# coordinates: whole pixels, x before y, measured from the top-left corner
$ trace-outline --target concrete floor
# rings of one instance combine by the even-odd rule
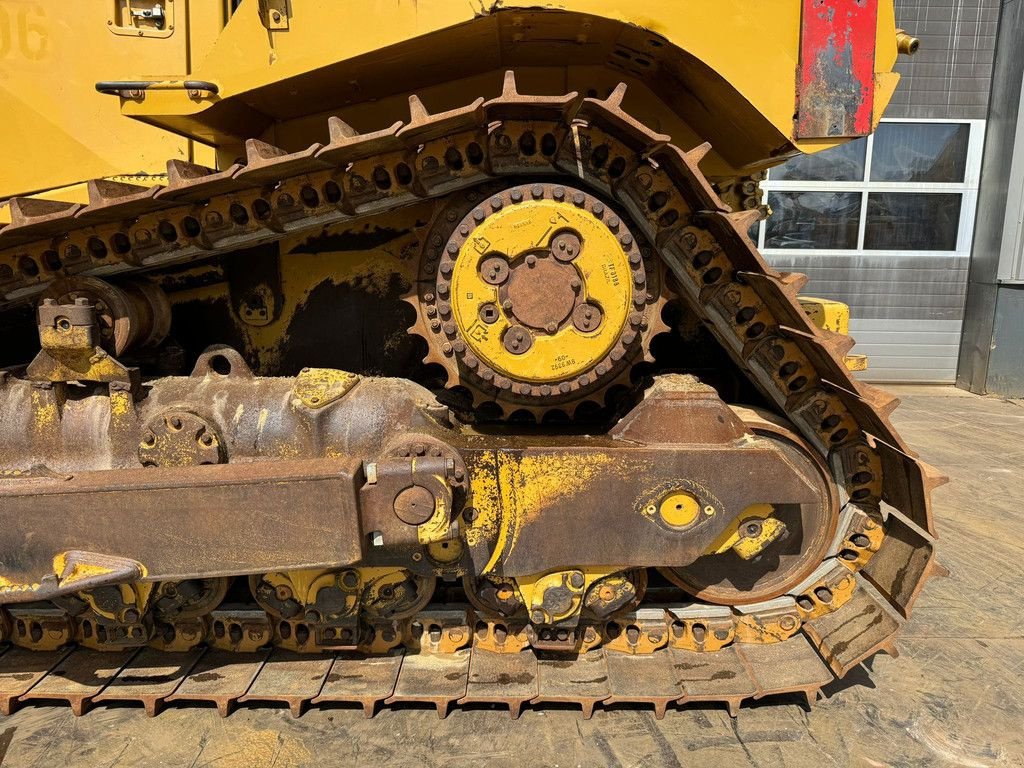
[[[456,711],[443,722],[429,709],[386,710],[371,721],[352,710],[313,710],[297,720],[275,708],[241,709],[226,719],[203,707],[171,709],[151,720],[135,707],[100,707],[77,719],[64,707],[29,707],[0,722],[0,765],[10,768],[32,765],[94,766],[273,766],[402,764],[428,766],[660,766],[705,765],[804,766],[1024,766],[1024,613],[1019,609],[1024,557],[1024,404],[972,396],[951,388],[890,388],[905,400],[893,418],[908,441],[929,461],[949,474],[953,482],[935,493],[941,560],[951,571],[950,578],[930,581],[900,644],[900,659],[880,656],[824,691],[825,695],[810,712],[794,699],[744,707],[735,720],[721,707],[686,707],[657,722],[651,712],[628,708],[598,712],[590,722],[574,711],[526,712],[514,722],[503,711]]]

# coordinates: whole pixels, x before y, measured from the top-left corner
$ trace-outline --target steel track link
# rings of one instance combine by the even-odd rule
[[[75,715],[82,715],[92,706],[114,701],[139,703],[150,716],[178,702],[208,702],[224,717],[239,703],[281,702],[297,717],[309,706],[360,705],[369,717],[382,706],[411,703],[432,704],[442,718],[459,704],[494,704],[506,707],[515,719],[524,707],[539,708],[552,703],[578,704],[587,719],[598,705],[630,704],[651,706],[660,720],[668,708],[692,702],[721,702],[735,715],[742,701],[795,692],[813,702],[820,687],[834,678],[804,634],[774,645],[737,645],[713,654],[668,647],[647,655],[632,655],[596,649],[572,658],[541,657],[529,649],[511,655],[469,648],[449,654],[412,654],[399,649],[379,657],[340,653],[297,654],[281,649],[234,654],[216,649],[201,649],[180,653],[166,653],[147,648],[111,654],[82,648],[41,653],[13,647],[0,655],[0,713],[7,715],[25,702],[68,702]]]
[[[411,121],[364,136],[332,117],[330,142],[293,154],[251,139],[245,164],[219,172],[171,161],[168,186],[145,189],[91,181],[88,206],[15,198],[9,201],[12,223],[0,231],[0,292],[8,304],[31,299],[59,274],[134,272],[201,259],[322,226],[369,216],[426,198],[440,197],[498,178],[555,172],[614,200],[628,212],[676,278],[682,294],[766,396],[793,421],[805,439],[827,459],[848,500],[833,555],[818,571],[841,568],[857,579],[858,589],[835,611],[814,598],[820,585],[809,584],[809,594],[788,598],[800,612],[799,633],[775,636],[761,622],[718,650],[669,648],[644,656],[594,650],[575,659],[540,660],[530,651],[509,655],[469,649],[446,655],[402,654],[365,659],[340,655],[291,663],[282,649],[232,656],[218,650],[194,651],[173,661],[148,649],[111,655],[83,649],[41,652],[12,648],[0,656],[0,712],[36,698],[67,700],[78,714],[94,701],[123,699],[142,701],[150,713],[175,700],[212,700],[224,714],[238,701],[283,700],[297,713],[308,703],[359,703],[371,713],[380,703],[430,702],[444,715],[454,703],[499,702],[516,714],[524,703],[574,702],[588,715],[598,703],[633,702],[652,704],[659,715],[673,702],[724,701],[733,713],[742,700],[783,692],[813,693],[878,650],[894,651],[895,637],[927,578],[944,572],[934,559],[930,491],[945,479],[910,453],[888,421],[897,400],[850,377],[841,360],[852,342],[813,327],[795,300],[803,278],[770,269],[746,237],[751,212],[731,213],[697,168],[708,146],[682,151],[623,111],[624,84],[604,100],[520,95],[510,72],[501,97],[432,116],[411,96]],[[324,672],[319,685],[296,689],[293,670],[313,683],[312,667]],[[521,138],[529,132],[542,150],[523,153]]]

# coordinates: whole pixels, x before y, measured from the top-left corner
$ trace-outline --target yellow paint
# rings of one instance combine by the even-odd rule
[[[575,496],[587,486],[593,478],[604,472],[613,462],[613,457],[606,454],[592,453],[582,454],[570,452],[558,454],[554,453],[532,456],[502,451],[497,454],[498,487],[501,513],[498,538],[494,552],[483,573],[490,572],[513,549],[521,526],[541,514],[548,505],[563,498]]]
[[[849,335],[850,309],[848,305],[838,301],[804,296],[800,296],[799,301],[803,310],[814,325],[820,328],[844,335]]]
[[[69,565],[67,558],[67,553],[60,553],[53,558],[53,573],[58,576],[62,585],[72,585],[76,582],[91,578],[100,577],[112,573],[113,569],[93,564],[79,562],[75,562]]]
[[[791,610],[782,610],[766,612],[762,614],[744,614],[738,617],[736,624],[735,638],[736,642],[770,644],[784,641],[793,636],[799,629],[802,623],[799,613],[795,607]]]
[[[5,577],[0,576],[0,593],[17,593],[21,592],[34,591],[39,589],[40,583],[27,584],[15,582]]]
[[[679,492],[668,495],[661,503],[659,507],[659,513],[663,521],[667,524],[674,527],[685,527],[691,525],[700,515],[701,511],[700,502],[692,495],[685,492]]]
[[[448,541],[451,535],[451,515],[450,498],[443,498],[441,494],[433,492],[435,508],[433,513],[429,519],[417,527],[417,538],[420,544],[427,545],[433,543]],[[432,475],[434,488],[444,488],[448,485],[446,478],[440,475]],[[413,459],[411,472],[416,473],[416,460]]]
[[[780,521],[771,517],[765,517],[761,523],[760,532],[752,536],[748,534],[740,536],[732,546],[732,550],[736,552],[739,557],[745,560],[752,560],[758,556],[770,545],[781,538],[786,531],[785,525]]]
[[[799,598],[796,605],[804,621],[808,621],[835,611],[844,605],[852,598],[857,586],[855,577],[841,566],[837,566],[838,574],[831,574],[810,587],[802,593],[802,600],[810,601],[811,607],[802,606]]]
[[[844,359],[844,364],[849,371],[858,372],[867,370],[869,366],[869,361],[867,356],[863,354],[847,354]]]
[[[60,412],[56,401],[49,392],[33,388],[31,395],[34,427],[37,432],[42,432],[56,425],[60,419]]]
[[[470,493],[468,505],[476,511],[476,515],[472,521],[464,530],[464,538],[468,546],[475,547],[498,533],[498,525],[500,514],[500,502],[498,496],[498,481],[496,471],[495,453],[487,453],[486,462],[476,462],[470,469]]]
[[[358,375],[334,369],[314,368],[304,368],[296,378],[293,387],[293,394],[301,404],[308,408],[316,409],[321,408],[339,399],[349,392],[361,379]]]
[[[814,325],[825,330],[844,335],[849,335],[850,308],[847,304],[837,301],[812,297],[800,296],[799,301],[803,310]],[[846,368],[851,371],[863,371],[868,369],[868,359],[866,355],[860,354],[847,354],[844,360]]]
[[[530,614],[537,610],[542,610],[545,590],[566,586],[575,595],[564,612],[553,616],[546,616],[545,623],[554,623],[564,621],[579,613],[581,609],[583,597],[595,582],[621,570],[582,567],[577,568],[557,570],[515,578],[515,585],[520,598]],[[572,587],[568,579],[574,574],[582,574],[584,584],[580,587]]]
[[[373,57],[388,65],[396,49],[432,60],[444,109],[474,98],[465,74],[479,62],[488,62],[494,73],[522,61],[530,46],[572,45],[598,50],[636,47],[632,59],[655,62],[647,71],[631,60],[602,70],[599,78],[624,77],[642,85],[647,72],[671,71],[684,82],[674,95],[706,104],[702,126],[687,126],[693,111],[677,106],[672,114],[650,94],[639,98],[678,139],[710,138],[722,154],[708,159],[726,169],[722,160],[752,145],[783,148],[793,129],[801,6],[797,0],[752,4],[747,0],[693,0],[681,8],[677,0],[624,3],[619,0],[504,0],[495,14],[488,4],[451,0],[306,3],[289,15],[287,29],[268,30],[259,16],[259,2],[241,6],[227,21],[223,2],[178,3],[173,28],[111,35],[113,1],[81,4],[70,21],[62,5],[36,0],[5,0],[0,9],[4,77],[0,94],[9,108],[0,130],[0,144],[17,148],[19,159],[0,180],[0,198],[64,187],[92,178],[139,172],[158,175],[169,157],[210,163],[213,150],[184,136],[220,146],[225,162],[239,153],[242,139],[254,133],[295,137],[310,128],[308,114],[345,105],[363,117],[362,131],[384,126],[387,122],[366,117],[403,108],[404,94],[382,107],[387,95],[374,88]],[[893,0],[882,0],[878,11],[874,115],[877,122],[899,78],[892,70],[897,52]],[[183,90],[150,90],[141,98],[122,100],[95,92],[94,83],[107,79],[181,80],[186,77],[216,82],[221,94],[194,96]],[[536,72],[544,86],[593,87],[594,67],[555,66]],[[738,131],[731,128],[740,110],[752,108],[762,118]],[[840,138],[797,142],[799,151],[818,151],[843,142]],[[325,93],[338,92],[337,104],[323,104],[319,98],[302,102],[302,93]],[[762,150],[760,159],[767,164],[783,159]],[[537,8],[562,11],[537,20]],[[683,59],[660,61],[676,50],[686,52]],[[279,98],[291,88],[300,101]],[[702,77],[706,67],[716,78]]]
[[[624,328],[631,308],[632,280],[628,257],[614,233],[588,211],[551,200],[529,200],[516,204],[511,204],[492,214],[472,231],[460,250],[451,278],[451,301],[454,320],[472,351],[490,367],[508,377],[537,384],[574,377],[591,369],[611,351]],[[570,320],[555,332],[533,331],[533,343],[524,354],[512,354],[503,344],[504,333],[514,324],[515,307],[510,312],[502,308],[498,288],[485,282],[480,275],[480,263],[496,254],[504,254],[513,270],[530,269],[522,263],[528,256],[547,250],[554,235],[568,229],[578,232],[583,248],[569,268],[582,283],[580,299],[600,307],[604,319],[595,331],[585,333],[576,329]],[[486,323],[479,317],[481,306],[495,304],[499,318],[493,323]]]
[[[134,78],[155,72],[182,73],[189,68],[186,20],[190,14],[177,13],[180,27],[164,39],[117,36],[108,32],[108,15],[117,3],[112,1],[84,3],[71,18],[62,6],[46,0],[4,0],[0,5],[0,100],[5,106],[5,118],[0,127],[0,145],[15,149],[19,162],[7,162],[0,177],[0,198],[68,186],[88,179],[138,173],[163,174],[168,158],[190,159],[192,142],[185,138],[120,116],[117,98],[97,93],[93,85],[100,80]]]
[[[754,518],[765,520],[774,513],[774,507],[769,504],[755,504],[747,507],[733,520],[708,549],[707,553],[722,554],[733,548],[740,539],[739,527],[742,522]]]
[[[258,104],[262,93],[288,77],[323,84],[323,70],[341,61],[340,82],[353,75],[351,62],[408,43],[407,51],[418,53],[436,48],[451,52],[449,70],[438,76],[455,80],[484,55],[499,68],[512,63],[518,45],[557,45],[560,40],[596,46],[611,45],[630,28],[650,30],[658,36],[653,47],[640,33],[630,37],[641,59],[657,60],[667,52],[666,42],[702,62],[737,90],[710,112],[713,118],[729,122],[741,99],[754,107],[782,140],[793,131],[801,6],[797,0],[753,5],[747,0],[696,0],[681,8],[676,0],[653,0],[640,4],[609,0],[546,1],[505,0],[491,22],[485,5],[453,0],[431,0],[430,4],[379,0],[370,4],[322,3],[290,17],[288,31],[268,32],[253,8],[234,15],[193,76],[216,81],[222,90],[218,98],[191,99],[181,92],[165,91],[150,93],[144,101],[125,101],[123,112],[152,122],[180,126],[213,141],[221,130],[203,114],[218,102],[238,100]],[[898,77],[891,73],[896,57],[896,30],[892,0],[879,3],[876,56],[876,115],[887,102]],[[538,7],[571,12],[539,20],[523,17]],[[825,139],[800,144],[801,151],[819,151],[842,141]],[[510,41],[507,49],[493,50],[499,24]],[[715,97],[709,83],[687,83],[687,91],[696,89]],[[727,138],[736,143],[739,133]]]
[[[117,420],[134,412],[134,399],[131,393],[127,391],[120,390],[118,391],[111,391],[109,399],[111,417]]]

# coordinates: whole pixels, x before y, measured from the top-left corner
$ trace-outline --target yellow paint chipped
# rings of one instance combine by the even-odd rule
[[[754,518],[765,519],[770,517],[774,512],[773,504],[751,504],[739,514],[705,551],[709,554],[721,554],[727,552],[736,545],[740,538],[739,529],[741,522]]]
[[[95,577],[102,576],[112,573],[114,569],[87,563],[75,562],[69,565],[67,558],[67,553],[61,553],[53,558],[53,571],[60,579],[62,585],[69,584]]]
[[[40,585],[39,583],[26,584],[13,581],[0,575],[0,593],[11,593],[33,591],[39,589]]]
[[[603,453],[547,453],[535,456],[501,452],[497,454],[500,515],[498,539],[494,552],[483,572],[491,571],[514,548],[520,529],[528,522],[537,518],[548,506],[564,498],[570,498],[580,493],[598,476],[608,471],[614,460],[611,455]]]
[[[319,368],[304,368],[296,378],[293,387],[293,393],[299,402],[306,407],[315,409],[323,407],[338,400],[350,391],[361,380],[358,375],[335,369]]]
[[[34,426],[37,432],[45,431],[59,421],[60,415],[56,402],[48,396],[44,391],[33,389],[31,394]]]
[[[450,505],[439,495],[435,494],[435,507],[434,512],[428,520],[417,527],[417,537],[419,542],[424,545],[443,541],[449,536],[450,528]],[[446,486],[446,478],[433,474],[433,478],[440,487]],[[415,458],[413,462],[412,473],[416,473]]]
[[[111,391],[109,399],[110,403],[110,412],[112,418],[120,418],[133,412],[134,401],[131,393],[124,391]]]

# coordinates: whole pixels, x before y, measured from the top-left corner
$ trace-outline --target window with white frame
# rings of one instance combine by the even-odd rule
[[[977,200],[984,121],[938,121],[895,119],[881,122],[875,134],[817,154],[799,156],[771,170],[763,186],[773,215],[757,226],[756,236],[760,247],[768,253],[812,255],[814,251],[829,253],[905,255],[909,252],[968,256]]]

